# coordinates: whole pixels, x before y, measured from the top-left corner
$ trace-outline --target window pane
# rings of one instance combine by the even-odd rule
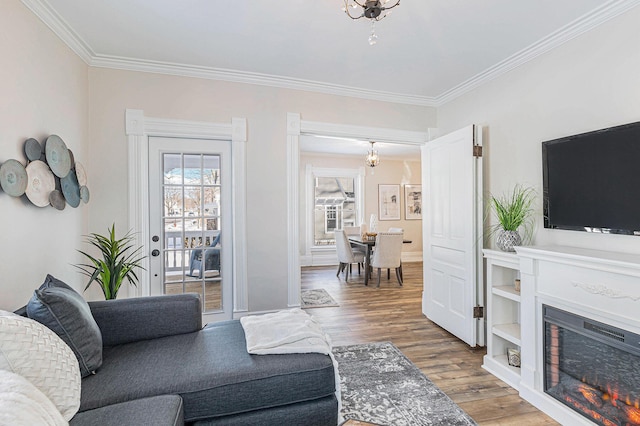
[[[203,185],[220,185],[220,155],[203,155]]]
[[[202,185],[202,156],[198,154],[194,155],[184,154],[184,178],[185,184],[196,185]]]
[[[334,233],[335,229],[341,229],[345,226],[356,226],[357,213],[355,195],[355,179],[350,177],[316,177],[315,182],[314,195],[315,199],[314,216],[314,242],[315,246],[331,245],[335,244]]]
[[[201,210],[203,197],[202,190],[201,186],[184,186],[184,197],[185,217],[197,217],[202,216]]]
[[[183,183],[182,170],[182,154],[163,154],[163,162],[164,184],[168,184],[179,185]]]

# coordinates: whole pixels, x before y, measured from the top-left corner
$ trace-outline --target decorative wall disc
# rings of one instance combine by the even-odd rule
[[[45,151],[47,163],[55,175],[61,178],[63,178],[68,175],[71,167],[71,158],[68,150],[63,140],[58,135],[52,135],[47,138],[45,145]]]
[[[29,161],[33,161],[40,160],[42,155],[42,147],[40,143],[34,138],[30,138],[25,141],[24,147],[25,155]]]
[[[60,179],[61,184],[62,192],[68,204],[72,207],[76,208],[80,203],[80,189],[78,183],[77,177],[75,171],[71,170],[66,176]]]
[[[47,165],[47,164],[39,160],[33,161],[25,168],[28,176],[28,184],[25,192],[29,200],[35,205],[39,207],[45,207],[50,204],[49,195],[55,188],[55,179],[53,174]]]
[[[64,197],[61,191],[57,190],[55,190],[50,193],[49,198],[50,203],[55,209],[59,210],[63,210],[66,206],[66,202]]]
[[[27,187],[28,180],[27,177],[27,173],[24,166],[16,160],[11,159],[3,163],[0,167],[0,185],[4,191],[11,196],[18,197],[24,194]]]
[[[86,172],[84,167],[80,162],[76,161],[75,164],[75,169],[76,175],[78,182],[81,187],[87,185],[87,179]]]
[[[89,190],[87,186],[81,186],[80,189],[80,197],[82,201],[86,204],[89,202],[90,198],[90,194]]]
[[[71,149],[68,149],[68,151],[70,159],[70,168],[73,169],[75,168],[75,158],[73,153]]]

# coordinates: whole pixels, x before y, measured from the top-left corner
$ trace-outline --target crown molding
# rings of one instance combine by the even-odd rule
[[[364,89],[315,81],[242,71],[147,60],[101,55],[95,55],[90,62],[91,67],[106,68],[181,76],[232,82],[314,92],[333,95],[352,97],[371,100],[422,106],[435,106],[435,99],[423,96],[402,94]]]
[[[615,17],[624,13],[640,4],[640,0],[612,0],[584,15],[551,34],[545,37],[513,55],[447,91],[435,98],[435,106],[439,107],[468,92],[530,61]]]
[[[640,0],[611,0],[546,37],[454,87],[435,97],[395,93],[365,89],[301,79],[233,70],[111,56],[95,54],[91,48],[55,11],[46,0],[20,0],[89,66],[96,67],[190,77],[314,92],[318,93],[394,103],[430,107],[439,107],[557,47],[640,4]]]
[[[30,10],[46,25],[75,53],[86,63],[89,64],[95,54],[91,48],[51,6],[44,0],[21,0],[24,5]]]

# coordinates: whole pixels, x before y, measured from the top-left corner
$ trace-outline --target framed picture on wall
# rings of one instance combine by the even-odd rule
[[[400,185],[388,184],[380,184],[379,187],[378,201],[379,207],[379,220],[401,220],[400,205]]]
[[[405,195],[405,220],[422,220],[422,190],[421,185],[404,185]]]

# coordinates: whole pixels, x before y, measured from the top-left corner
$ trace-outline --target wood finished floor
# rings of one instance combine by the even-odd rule
[[[383,273],[380,289],[376,287],[376,276],[370,281],[369,286],[364,286],[363,275],[358,275],[354,265],[354,274],[346,283],[343,274],[336,278],[337,267],[306,267],[302,269],[302,289],[325,288],[341,306],[305,310],[319,320],[330,336],[334,346],[384,341],[391,341],[428,377],[480,425],[549,425],[558,423],[522,399],[515,390],[481,368],[485,348],[471,348],[424,317],[421,311],[422,283],[422,263],[407,263],[402,266],[404,270],[404,285],[399,287],[393,272],[389,281]]]

